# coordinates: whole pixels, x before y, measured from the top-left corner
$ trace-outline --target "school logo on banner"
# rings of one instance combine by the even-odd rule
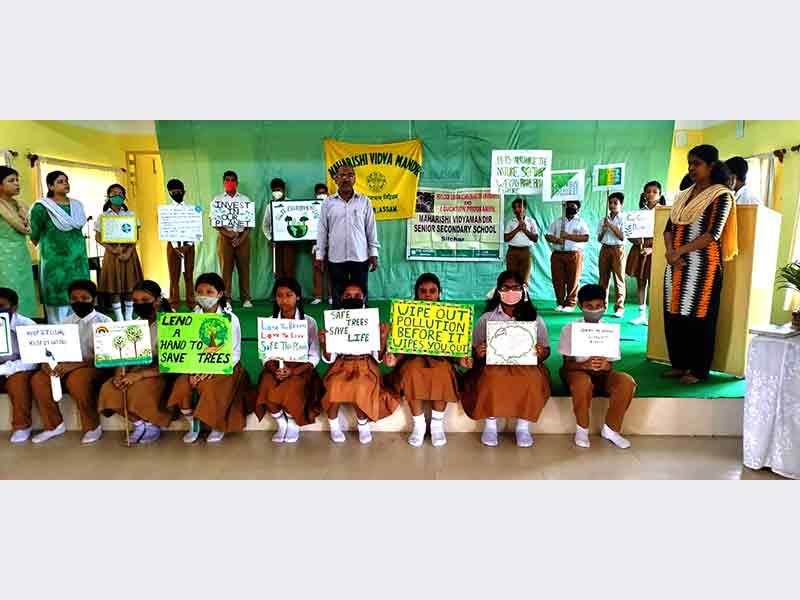
[[[375,210],[376,220],[406,219],[414,215],[417,188],[422,167],[422,145],[420,139],[384,144],[356,144],[327,139],[324,142],[328,186],[331,193],[336,193],[337,187],[333,178],[340,165],[352,166],[356,175],[354,190],[369,197]]]

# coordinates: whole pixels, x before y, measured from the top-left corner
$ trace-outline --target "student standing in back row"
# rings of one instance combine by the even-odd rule
[[[332,289],[330,275],[330,269],[324,269],[324,261],[320,261],[316,260],[317,252],[317,244],[315,240],[312,246],[311,250],[313,270],[313,299],[310,304],[317,304],[321,303],[327,287],[327,292],[328,304],[333,304]],[[323,203],[328,197],[328,186],[324,183],[316,183],[314,190],[315,198]]]
[[[553,245],[553,250],[551,256],[551,273],[556,299],[556,311],[563,312],[573,312],[577,303],[576,298],[583,265],[583,247],[589,239],[589,226],[578,214],[581,206],[581,201],[567,201],[565,207],[565,216],[558,219],[552,223],[545,237],[547,241]]]
[[[538,229],[534,220],[526,214],[526,202],[522,197],[518,197],[511,203],[514,216],[505,226],[504,241],[508,243],[506,258],[506,267],[508,271],[518,272],[523,278],[527,286],[528,284],[531,270],[532,260],[531,253],[533,245],[538,241]]]
[[[597,239],[601,244],[601,248],[598,261],[600,286],[606,291],[606,302],[609,289],[610,279],[612,274],[616,291],[615,311],[614,316],[621,319],[624,315],[624,309],[626,289],[623,269],[624,247],[625,234],[621,213],[622,206],[624,202],[624,195],[620,192],[613,192],[608,197],[608,214],[598,223]]]
[[[630,322],[635,325],[647,325],[647,295],[651,274],[653,243],[653,237],[648,238],[630,238],[629,240],[632,244],[626,263],[626,275],[636,278],[638,291],[639,315]],[[663,195],[660,182],[654,180],[645,184],[639,203],[639,210],[654,210],[657,205],[666,205],[666,200]]]
[[[218,235],[218,255],[221,266],[227,297],[232,298],[232,280],[234,265],[238,272],[239,280],[240,298],[243,308],[252,308],[250,285],[250,256],[251,244],[250,235],[251,227],[246,227],[244,223],[240,222],[231,227],[217,227]],[[223,175],[223,181],[224,193],[214,197],[211,203],[235,200],[241,200],[252,203],[248,197],[238,192],[238,175],[233,171],[226,171]]]
[[[195,246],[192,241],[178,240],[170,240],[167,244],[167,261],[170,281],[169,300],[172,310],[177,311],[180,306],[180,280],[182,271],[186,297],[186,302],[190,310],[194,310],[196,305],[193,286],[194,280],[193,276],[195,257]],[[167,190],[173,206],[178,206],[183,203],[185,192],[184,183],[177,179],[171,179],[167,184]],[[192,208],[192,205],[184,205],[188,208]]]

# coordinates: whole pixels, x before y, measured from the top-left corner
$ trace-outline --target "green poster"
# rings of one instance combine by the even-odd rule
[[[208,374],[231,374],[234,368],[232,354],[233,347],[231,318],[223,313],[161,313],[158,318],[158,348],[159,370],[163,373]]]

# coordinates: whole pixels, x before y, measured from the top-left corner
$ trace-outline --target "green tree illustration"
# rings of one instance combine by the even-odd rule
[[[125,337],[121,336],[117,336],[112,340],[112,344],[118,351],[121,359],[123,358],[122,353],[122,349],[127,345],[127,341]]]
[[[210,349],[215,349],[223,345],[228,338],[229,334],[229,327],[227,322],[220,318],[212,318],[204,321],[200,327],[199,332],[200,340]]]
[[[137,343],[143,340],[143,333],[141,329],[137,326],[132,325],[127,327],[125,331],[125,335],[129,341],[131,341],[134,346],[134,355],[138,357],[138,350]]]

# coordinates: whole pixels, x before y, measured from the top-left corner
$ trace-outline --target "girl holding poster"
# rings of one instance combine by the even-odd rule
[[[380,351],[358,355],[337,355],[327,351],[325,328],[319,331],[323,361],[333,364],[324,377],[325,394],[322,399],[322,407],[328,415],[331,439],[336,443],[345,442],[345,436],[338,419],[339,407],[343,404],[354,404],[358,422],[359,441],[363,444],[369,444],[372,440],[370,421],[376,421],[389,415],[399,406],[399,398],[392,389],[384,385],[383,378],[378,364],[385,349],[388,335],[388,325],[381,323],[380,328]],[[353,310],[365,308],[365,291],[358,281],[350,281],[346,285],[338,301],[342,309]]]
[[[195,284],[196,302],[195,312],[227,314],[230,318],[233,344],[232,359],[235,367],[231,375],[197,374],[183,374],[178,376],[167,404],[171,408],[178,408],[190,424],[190,428],[183,438],[183,442],[190,444],[199,439],[200,431],[198,420],[212,430],[207,437],[207,443],[221,442],[226,432],[243,432],[246,421],[245,399],[252,387],[248,374],[241,365],[241,331],[239,319],[233,312],[225,296],[225,286],[222,277],[215,273],[205,273],[198,277]],[[193,403],[193,394],[197,391],[197,403]]]
[[[170,379],[167,375],[161,374],[158,367],[158,345],[157,312],[172,312],[169,302],[161,296],[161,287],[155,282],[150,280],[143,280],[135,285],[132,292],[135,316],[149,322],[153,362],[149,365],[126,367],[123,375],[123,368],[117,368],[113,377],[101,387],[98,405],[100,413],[107,417],[116,413],[121,416],[125,414],[125,406],[123,390],[127,392],[127,417],[133,421],[134,428],[130,436],[130,444],[147,444],[155,441],[160,437],[161,429],[169,426],[172,419],[171,413],[166,409],[166,400]]]
[[[300,427],[313,423],[320,412],[320,399],[322,395],[322,381],[315,369],[320,359],[319,335],[316,320],[304,313],[301,286],[293,277],[283,277],[276,280],[273,292],[274,299],[273,318],[305,321],[307,329],[308,351],[308,362],[287,362],[275,360],[267,360],[264,364],[259,385],[255,411],[259,419],[268,411],[277,423],[277,430],[271,440],[276,443],[294,443],[298,441],[300,433]]]
[[[135,213],[129,210],[125,203],[126,195],[125,188],[119,184],[112,184],[107,190],[107,200],[103,207],[103,213],[95,223],[95,240],[105,248],[98,284],[98,291],[111,296],[112,306],[116,321],[131,320],[133,311],[132,290],[135,284],[143,279],[143,273],[135,242],[122,243],[118,242],[107,242],[102,239],[102,227],[104,219],[111,217],[135,217]],[[124,303],[124,315],[122,309],[121,298]],[[140,221],[136,220],[137,228],[140,227]]]
[[[471,369],[472,357],[454,358],[437,356],[411,355],[385,353],[384,364],[395,368],[387,380],[397,392],[408,402],[413,421],[413,429],[407,441],[412,447],[422,447],[427,428],[423,407],[423,401],[432,401],[431,422],[431,442],[434,447],[440,447],[446,444],[443,422],[447,402],[459,402],[459,388],[455,364]],[[430,273],[424,273],[416,280],[414,299],[418,300],[436,302],[440,301],[441,285],[437,275]]]
[[[496,417],[516,417],[516,442],[519,447],[533,446],[533,438],[529,430],[529,422],[536,422],[550,394],[550,374],[543,362],[550,356],[550,346],[547,328],[529,299],[522,276],[515,272],[505,271],[498,276],[494,296],[487,302],[486,311],[475,326],[473,334],[473,348],[476,365],[467,377],[462,402],[466,413],[473,419],[486,419],[481,441],[486,446],[497,446],[498,440]],[[536,323],[536,349],[537,365],[487,365],[487,321],[523,321]]]

